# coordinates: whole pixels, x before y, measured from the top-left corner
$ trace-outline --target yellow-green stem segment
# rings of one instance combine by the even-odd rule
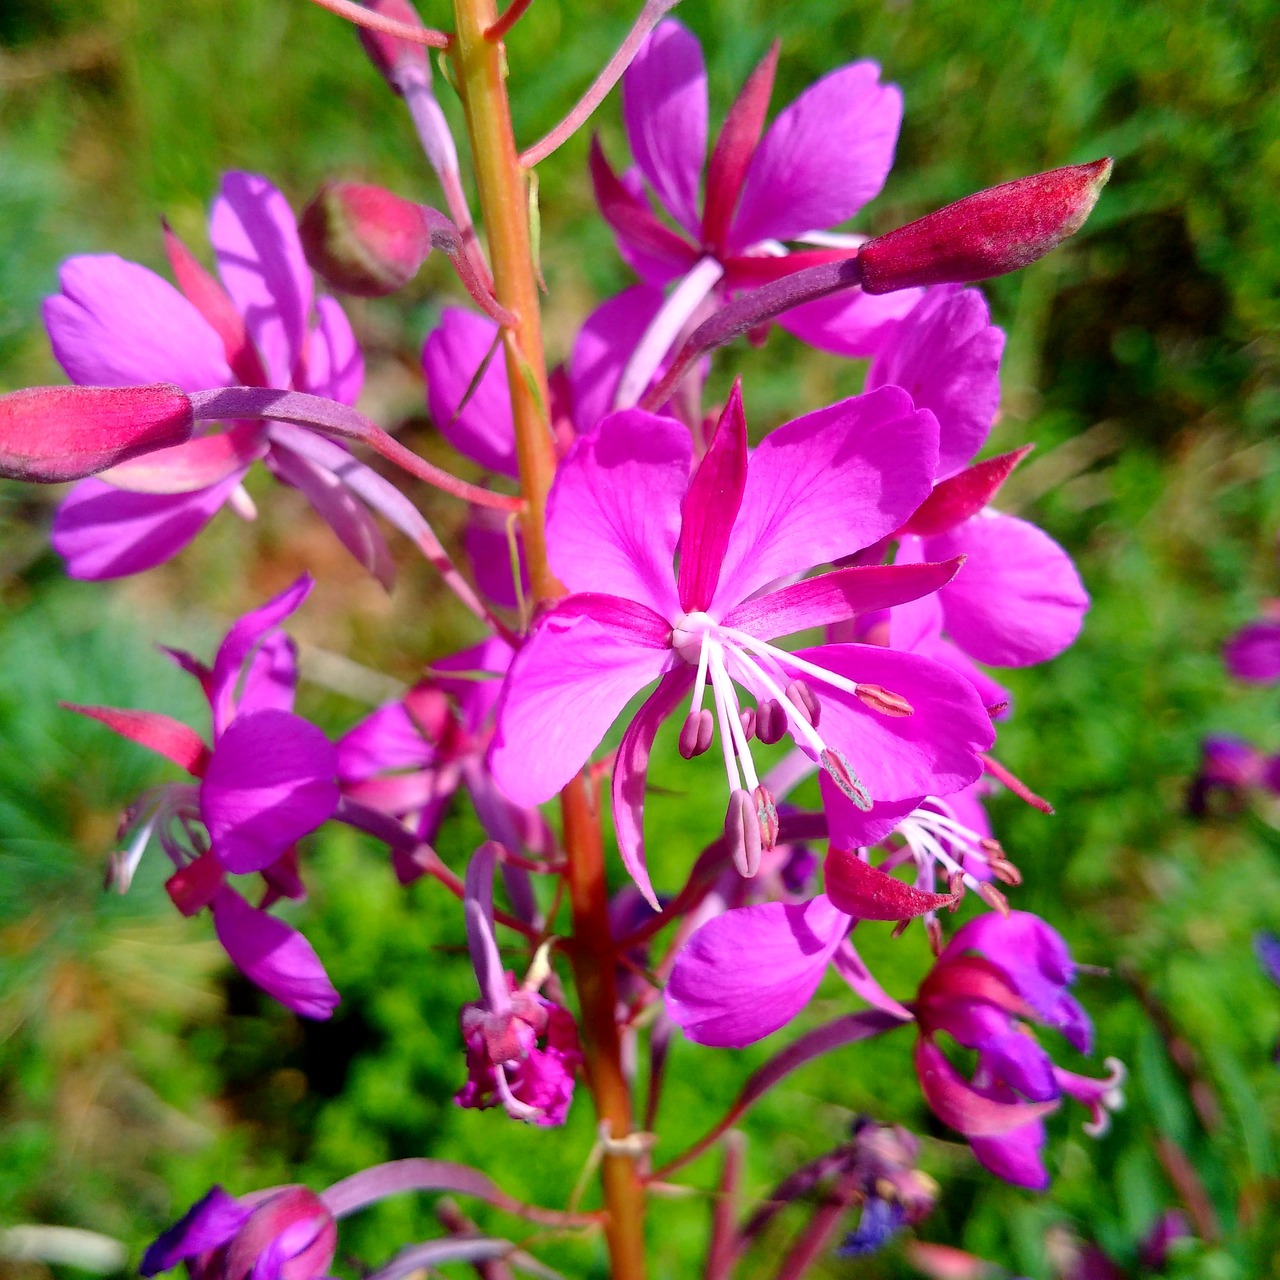
[[[486,40],[485,34],[499,18],[494,0],[454,0],[457,27],[451,51],[463,100],[474,161],[481,216],[490,254],[496,298],[519,317],[504,339],[522,494],[528,506],[522,518],[525,553],[535,602],[543,605],[563,593],[546,560],[545,507],[556,464],[548,416],[549,399],[541,335],[538,292],[531,252],[527,191],[517,158],[505,81],[505,50],[501,42]],[[623,1068],[617,1017],[617,991],[599,811],[590,783],[580,774],[561,794],[568,886],[573,924],[570,952],[578,991],[590,1089],[606,1133],[617,1142],[630,1136],[633,1126],[631,1092]],[[645,1194],[634,1156],[606,1151],[601,1164],[612,1280],[645,1280],[644,1222]]]

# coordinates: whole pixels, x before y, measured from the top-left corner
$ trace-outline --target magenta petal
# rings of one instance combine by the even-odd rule
[[[179,1221],[159,1236],[147,1249],[139,1266],[141,1275],[150,1277],[173,1268],[180,1262],[220,1248],[236,1235],[252,1215],[252,1210],[215,1185],[203,1198],[195,1203]]]
[[[490,319],[450,306],[443,311],[439,326],[428,335],[422,357],[429,411],[437,428],[453,447],[480,466],[503,475],[516,476],[517,466],[506,367],[502,349],[498,346],[466,405],[459,410],[467,391],[499,338],[497,325]]]
[[[67,259],[59,273],[61,293],[44,300],[43,316],[55,357],[73,382],[83,385],[112,386],[172,382],[189,392],[227,385],[235,381],[225,359],[222,341],[196,309],[172,285],[148,269],[113,255],[86,255]]]
[[[699,927],[679,953],[665,992],[666,1011],[692,1041],[717,1047],[744,1047],[776,1031],[801,1012],[817,988],[835,950],[849,931],[850,918],[838,911],[824,895],[800,904],[769,903],[730,910]]]
[[[489,754],[489,765],[500,788],[516,805],[531,806],[551,798],[577,774],[632,696],[661,674],[671,655],[663,639],[670,627],[657,615],[648,614],[648,633],[637,631],[646,610],[628,601],[599,596],[572,597],[543,617],[512,662],[496,712],[496,728]]]
[[[913,655],[866,645],[830,645],[799,652],[801,657],[855,681],[876,684],[907,699],[915,711],[908,717],[887,717],[867,707],[856,698],[823,685],[816,678],[808,677],[822,704],[820,732],[828,745],[840,750],[874,801],[896,801],[928,794],[948,795],[976,781],[983,771],[979,753],[990,749],[995,737],[989,716],[970,684],[937,663]]]
[[[547,506],[547,545],[552,570],[571,592],[600,592],[638,601],[668,619],[677,616],[674,558],[680,527],[680,504],[688,485],[692,447],[687,429],[676,421],[633,408],[606,416],[593,431],[580,437],[559,467]]]
[[[575,341],[569,363],[569,371],[573,394],[573,419],[579,435],[587,433],[611,410],[620,379],[629,358],[663,303],[661,289],[642,284],[630,287],[597,307],[585,321]]]
[[[999,666],[1021,666],[1045,661],[1062,652],[1075,640],[1090,602],[1072,562],[1061,546],[1035,525],[1008,515],[989,513],[970,520],[949,533],[925,540],[923,551],[930,560],[965,555],[968,560],[954,581],[940,592],[947,634],[975,660]]]
[[[896,530],[930,493],[936,468],[937,424],[931,413],[915,411],[905,391],[887,387],[796,419],[771,432],[752,455],[742,506],[730,540],[713,609],[727,610],[769,583],[865,548]]]
[[[983,704],[994,718],[999,720],[1007,717],[1012,701],[1011,692],[970,659],[953,643],[944,639],[931,639],[912,646],[912,651],[923,657],[942,664],[968,681],[974,688]]]
[[[732,610],[723,620],[724,624],[760,637],[770,639],[851,619],[856,614],[886,609],[937,591],[955,576],[960,562],[952,561],[940,564],[880,565],[843,569],[819,575],[752,599]]]
[[[625,730],[614,765],[612,795],[614,821],[620,855],[626,868],[645,899],[656,912],[661,909],[652,887],[645,860],[643,829],[644,804],[649,757],[658,728],[675,709],[692,685],[692,669],[685,663],[678,668],[667,673]]]
[[[823,809],[827,816],[832,847],[851,849],[870,847],[885,839],[924,799],[924,795],[911,795],[896,801],[875,800],[869,810],[862,810],[843,794],[827,773],[818,775]]]
[[[902,95],[895,85],[880,85],[878,64],[864,61],[841,67],[816,82],[779,114],[765,134],[750,165],[739,206],[730,231],[730,251],[738,252],[764,239],[790,240],[810,231],[831,228],[853,216],[880,191],[891,166],[902,116]]]
[[[698,197],[707,148],[708,112],[707,77],[701,49],[696,37],[674,18],[662,21],[647,38],[623,78],[623,114],[633,157],[665,208],[696,240],[701,234]]]
[[[188,726],[163,714],[141,710],[82,705],[63,702],[60,707],[99,721],[121,736],[140,744],[170,760],[194,776],[202,774],[209,758],[208,748],[196,732]]]
[[[234,714],[235,689],[243,664],[263,637],[300,607],[312,589],[314,581],[309,574],[303,574],[298,580],[263,605],[237,619],[225,636],[216,654],[210,681],[210,699],[212,704],[215,736],[221,732]]]
[[[395,579],[395,565],[389,548],[371,512],[333,471],[278,444],[271,455],[276,472],[305,495],[313,508],[362,567],[373,575],[386,590],[391,590]]]
[[[748,469],[747,432],[739,381],[734,383],[706,454],[699,463],[682,504],[678,593],[681,610],[688,612],[707,609],[715,592],[731,531],[742,500]]]
[[[246,326],[266,364],[272,386],[287,387],[304,350],[313,294],[312,278],[299,241],[294,215],[283,195],[263,177],[240,171],[227,172],[210,214],[210,237],[223,283],[245,320]]]
[[[224,887],[213,900],[212,909],[217,936],[231,959],[244,975],[272,997],[302,1016],[322,1020],[329,1018],[340,999],[310,943],[297,931],[268,913],[251,907],[239,893]]]
[[[243,470],[208,488],[176,495],[127,492],[93,478],[80,482],[69,492],[55,514],[50,536],[54,550],[64,559],[69,576],[90,581],[116,578],[144,571],[166,561],[185,547],[214,516],[243,477]]]
[[[1224,657],[1228,670],[1237,679],[1257,683],[1270,683],[1280,678],[1280,622],[1264,619],[1250,623],[1237,632],[1225,646]]]
[[[200,787],[200,811],[219,859],[232,874],[258,872],[273,863],[290,844],[320,826],[335,810],[340,796],[335,780],[338,764],[336,750],[319,729],[291,713],[271,708],[236,717],[219,738]]]
[[[1011,1184],[1033,1190],[1046,1190],[1050,1184],[1050,1177],[1044,1166],[1041,1153],[1046,1141],[1044,1123],[1038,1120],[1015,1128],[997,1137],[974,1137],[970,1139],[970,1146],[978,1162],[991,1173]]]
[[[365,373],[364,360],[347,316],[339,303],[328,295],[319,297],[316,303],[318,322],[312,330],[308,341],[302,390],[350,405],[355,405],[363,386]]]
[[[237,702],[237,713],[243,716],[255,711],[271,709],[292,712],[297,681],[297,649],[292,639],[280,630],[268,635],[254,655],[245,672],[242,689]]]
[[[924,295],[922,289],[903,290],[883,295],[868,295],[857,289],[850,289],[823,299],[801,305],[782,314],[776,323],[816,349],[851,358],[873,357],[890,338],[898,322],[906,316]]]
[[[437,753],[410,717],[402,701],[397,700],[382,706],[360,721],[336,743],[338,755],[338,776],[344,782],[360,781],[385,771],[401,769],[420,769],[433,762]]]
[[[1058,1099],[1036,1103],[999,1101],[985,1096],[961,1076],[931,1039],[922,1036],[915,1047],[916,1069],[926,1101],[940,1120],[969,1137],[993,1137],[1008,1133],[1043,1117],[1058,1107]]]
[[[866,389],[895,384],[909,392],[917,408],[932,410],[939,422],[939,476],[947,476],[965,465],[980,449],[993,423],[1000,399],[999,367],[1004,344],[1004,332],[989,323],[989,311],[978,290],[943,287],[930,291],[925,298],[896,329],[868,370]]]

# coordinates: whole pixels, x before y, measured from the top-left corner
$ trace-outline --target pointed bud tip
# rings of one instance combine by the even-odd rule
[[[0,395],[0,477],[38,483],[57,483],[82,479],[146,453],[184,443],[193,434],[194,418],[190,398],[176,385],[163,383],[130,387],[96,387],[64,386],[28,388]]]
[[[421,206],[371,184],[325,182],[299,218],[299,234],[308,263],[331,287],[356,296],[377,297],[393,293],[414,277],[431,250],[431,233]]]
[[[1089,215],[1113,169],[1111,157],[1084,164],[1069,166],[1011,181],[977,193],[866,243],[859,252],[863,290],[874,295],[922,285],[977,282],[1028,266],[1079,230]]]

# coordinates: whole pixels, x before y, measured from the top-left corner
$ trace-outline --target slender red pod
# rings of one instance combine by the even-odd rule
[[[864,244],[860,251],[863,290],[871,294],[882,294],[914,286],[975,282],[1021,269],[1048,253],[1082,227],[1112,172],[1113,160],[1106,158],[1086,164],[1061,168],[1011,181],[974,194]]]

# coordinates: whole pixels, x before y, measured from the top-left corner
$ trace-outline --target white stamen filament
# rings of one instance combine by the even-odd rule
[[[795,669],[813,677],[823,683],[857,697],[858,684],[834,672],[810,662],[784,650],[779,649],[737,629],[722,626],[717,629],[721,636],[729,638],[755,653],[772,658],[782,666]]]
[[[715,679],[715,669],[716,657],[709,660],[709,668],[719,730],[719,734],[725,766],[731,792],[742,789],[733,741],[727,724],[731,716],[730,710],[725,706],[721,683]]]
[[[793,736],[803,739],[818,755],[826,749],[826,744],[809,721],[788,697],[777,681],[773,679],[763,667],[741,652],[730,650],[732,655],[741,668],[748,681],[754,679],[759,681],[782,707],[787,715]]]
[[[702,710],[705,693],[709,653],[709,634],[704,633],[701,641],[696,675],[691,704],[691,710],[695,712]]]
[[[759,782],[741,721],[737,699],[726,667],[724,650],[717,644],[716,651],[710,662],[710,675],[715,689],[721,700],[724,711],[721,723],[721,733],[731,740],[747,785],[746,789],[754,793],[759,786]]]

